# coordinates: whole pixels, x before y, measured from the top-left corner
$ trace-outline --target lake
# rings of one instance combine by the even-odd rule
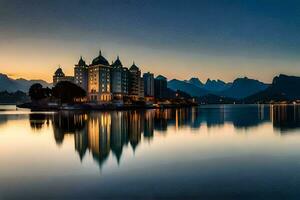
[[[269,106],[265,105],[211,105],[178,109],[95,112],[64,111],[58,112],[32,112],[28,110],[16,110],[14,106],[0,106],[0,199],[140,199],[300,199],[300,106],[294,105]]]

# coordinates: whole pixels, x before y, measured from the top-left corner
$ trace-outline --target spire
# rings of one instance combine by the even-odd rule
[[[117,55],[117,60],[119,60],[119,55]]]
[[[135,61],[133,61],[133,65],[135,65]]]
[[[99,56],[102,56],[101,50],[99,50]]]

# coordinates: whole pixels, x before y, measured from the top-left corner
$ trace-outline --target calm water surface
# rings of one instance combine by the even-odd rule
[[[0,199],[134,199],[241,199],[300,199],[300,106],[238,106],[222,105],[220,106],[205,106],[196,108],[137,111],[91,112],[31,112],[27,110],[17,110],[13,107],[0,106]]]

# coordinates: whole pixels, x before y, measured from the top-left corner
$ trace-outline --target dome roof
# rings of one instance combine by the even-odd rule
[[[139,68],[135,65],[134,61],[133,63],[129,70],[139,70]]]
[[[99,64],[103,65],[107,65],[108,67],[109,63],[102,55],[100,50],[99,52],[99,56],[94,59],[93,58],[92,65],[99,65]]]
[[[60,67],[55,71],[54,75],[57,76],[65,76],[65,74],[63,72],[61,67]]]
[[[78,61],[78,66],[85,66],[86,64],[86,63],[82,58],[82,57],[81,55],[79,62]]]
[[[113,62],[112,67],[122,67],[123,66],[119,58],[119,55],[116,60]]]

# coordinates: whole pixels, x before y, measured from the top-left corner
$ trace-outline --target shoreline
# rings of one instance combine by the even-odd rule
[[[30,103],[22,103],[24,104],[19,104],[15,105],[17,109],[18,108],[25,109],[29,109],[33,111],[66,111],[70,110],[79,111],[85,110],[90,111],[96,110],[94,111],[115,111],[130,110],[151,109],[159,109],[180,108],[186,108],[203,106],[222,105],[270,105],[268,106],[275,105],[295,106],[299,106],[300,104],[286,103],[262,103],[260,104],[256,103],[256,104],[252,103],[230,104],[172,104],[150,105],[125,105],[119,106],[112,104],[68,104],[60,106],[53,106],[37,105],[33,105]]]
[[[120,106],[112,104],[68,104],[60,106],[37,105],[32,105],[31,103],[23,103],[25,104],[20,104],[16,105],[17,108],[28,109],[30,109],[36,111],[49,111],[70,110],[90,110],[88,111],[97,110],[109,111],[120,110],[129,110],[148,109],[155,109],[176,108],[184,108],[189,107],[200,106],[197,104],[171,104],[151,105],[124,105]]]

